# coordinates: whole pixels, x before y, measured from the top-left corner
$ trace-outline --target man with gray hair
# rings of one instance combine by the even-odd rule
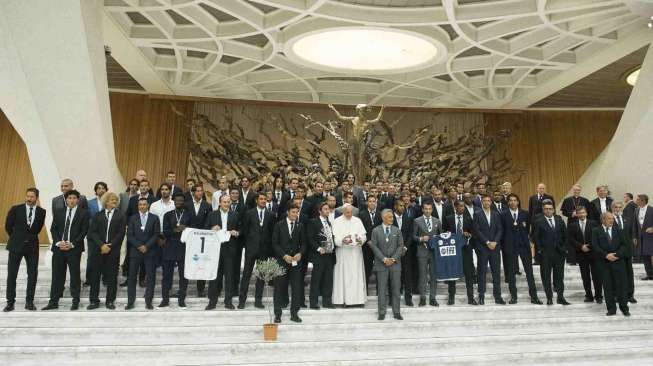
[[[398,320],[403,320],[400,311],[401,262],[404,244],[403,237],[400,229],[393,225],[394,216],[392,210],[388,209],[384,209],[381,213],[383,224],[373,228],[370,245],[375,257],[374,270],[376,273],[378,288],[378,320],[384,320],[387,307],[387,297],[388,281],[390,282],[391,290],[391,300],[394,318]]]

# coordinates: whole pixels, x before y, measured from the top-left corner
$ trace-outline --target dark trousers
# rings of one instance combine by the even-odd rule
[[[493,295],[495,299],[499,299],[501,296],[501,286],[500,271],[501,263],[500,248],[497,246],[494,250],[490,250],[488,247],[479,249],[480,255],[478,261],[478,292],[480,297],[484,297],[486,290],[486,275],[488,262],[489,262],[492,275],[493,287]]]
[[[553,295],[552,286],[552,274],[553,276],[553,285],[556,289],[558,299],[563,298],[564,288],[564,269],[565,257],[557,253],[542,253],[540,256],[540,270],[541,278],[547,299],[552,299]]]
[[[586,253],[579,253],[570,241],[567,241],[567,253],[566,262],[571,264],[575,264],[580,263],[581,257]]]
[[[603,275],[603,279],[602,283],[605,294],[605,300],[608,311],[616,311],[616,304],[615,299],[616,297],[620,311],[628,311],[628,305],[626,295],[626,278],[625,263],[620,259],[614,262],[603,260],[601,271]]]
[[[223,281],[224,279],[225,299],[225,304],[231,304],[235,289],[232,278],[233,274],[233,264],[232,253],[229,247],[228,248],[229,242],[225,243],[222,243],[220,253],[218,268],[216,279],[209,281],[209,287],[208,292],[209,304],[213,305],[217,304],[217,300],[223,288]]]
[[[239,293],[239,303],[244,304],[247,298],[249,289],[249,285],[252,275],[253,269],[257,260],[262,260],[267,259],[267,256],[261,256],[258,251],[254,252],[246,249],[245,254],[245,260],[242,277],[241,277]],[[265,284],[263,280],[257,278],[255,282],[255,303],[261,303]]]
[[[587,297],[593,297],[592,290],[592,282],[594,286],[594,294],[596,298],[602,298],[603,294],[601,280],[602,275],[601,273],[599,259],[595,258],[592,252],[588,252],[586,253],[577,253],[576,258],[580,271],[586,298]]]
[[[332,305],[333,281],[335,258],[335,254],[325,254],[320,256],[320,258],[313,261],[313,265],[309,296],[309,301],[311,306],[318,306],[318,299],[321,294],[322,298],[322,302],[323,306]]]
[[[239,239],[235,248],[232,248],[232,261],[233,259],[232,268],[233,272],[231,278],[234,292],[238,290],[240,279],[240,274],[241,264],[243,252],[243,245]]]
[[[371,275],[373,274],[374,255],[371,248],[368,244],[362,246],[362,250],[364,265],[366,284],[366,291],[369,284]]]
[[[416,292],[414,285],[416,281],[414,277],[416,273],[414,266],[416,262],[416,255],[414,246],[407,245],[407,250],[405,254],[401,257],[401,282],[403,286],[404,296],[405,299],[411,299],[412,294]]]
[[[127,252],[127,254],[124,259],[123,261],[122,268],[122,274],[125,278],[129,276],[131,264],[130,263],[132,259],[129,254],[129,252]],[[146,268],[145,261],[141,261],[137,272],[139,281],[142,281],[146,280],[146,275],[147,271]]]
[[[184,269],[185,263],[184,258],[177,260],[163,260],[162,263],[163,270],[162,287],[162,300],[169,300],[169,294],[173,284],[174,268],[176,263],[179,279],[179,283],[178,300],[182,301],[186,299],[188,281],[184,275]]]
[[[196,283],[196,285],[198,293],[200,293],[204,291],[206,287],[206,281],[204,280],[197,280]]]
[[[623,259],[625,263],[626,281],[626,296],[627,300],[634,297],[634,284],[633,261],[633,257],[627,257]]]
[[[26,296],[26,302],[34,302],[34,297],[38,274],[38,266],[39,252],[38,251],[18,252],[9,251],[8,260],[8,268],[6,294],[7,303],[14,303],[16,295],[16,281],[22,259],[25,258],[27,269],[28,278]]]
[[[513,255],[502,249],[501,252],[501,256],[503,265],[504,277],[504,282],[509,283],[509,279],[512,274],[516,274],[519,270],[519,255],[517,254]],[[530,251],[530,246],[529,249]]]
[[[510,253],[506,253],[508,261],[504,263],[504,269],[507,265],[509,267],[508,276],[508,282],[511,298],[517,298],[516,273],[515,263],[518,263],[518,259],[521,259],[522,264],[527,281],[529,293],[529,295],[532,299],[537,297],[537,290],[534,278],[532,263],[532,255],[530,246],[528,243],[526,246],[522,246],[515,248]]]
[[[58,303],[60,298],[63,297],[63,293],[66,277],[66,271],[70,271],[70,290],[73,302],[79,303],[80,299],[80,288],[81,284],[80,273],[80,269],[81,253],[67,253],[59,251],[54,251],[52,258],[52,277],[50,293],[50,302],[56,304]]]
[[[89,299],[91,303],[99,303],[99,296],[101,280],[107,285],[106,296],[106,302],[114,302],[116,298],[119,256],[113,255],[113,249],[109,254],[103,255],[98,252],[89,255],[91,264],[90,277],[90,292]]]
[[[283,276],[277,277],[274,281],[274,314],[278,316],[282,315],[283,300],[283,288],[287,293],[289,284],[291,289],[290,294],[291,292],[290,310],[291,314],[297,314],[300,308],[301,294],[303,283],[303,279],[301,271],[301,263],[296,266],[286,266],[286,272]]]
[[[466,288],[466,292],[468,300],[473,299],[474,295],[473,293],[474,275],[475,270],[473,262],[473,249],[470,244],[462,247],[463,272],[464,274]],[[451,281],[447,281],[448,286],[448,290],[449,296],[455,296],[456,292],[456,279]]]
[[[653,277],[653,265],[651,261],[652,257],[651,255],[642,255],[641,257],[644,264],[645,272],[646,272],[646,276],[651,277]]]
[[[128,303],[131,304],[135,302],[137,280],[140,274],[140,268],[145,267],[146,277],[145,279],[146,283],[145,299],[147,303],[151,303],[153,298],[154,291],[156,280],[156,258],[152,255],[148,256],[144,256],[132,257],[129,262],[128,283]]]

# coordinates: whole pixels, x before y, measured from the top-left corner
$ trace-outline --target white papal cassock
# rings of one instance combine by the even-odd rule
[[[346,305],[358,305],[365,304],[367,297],[365,286],[365,274],[362,250],[362,246],[356,244],[356,237],[360,237],[363,244],[366,240],[366,231],[360,219],[356,217],[347,218],[343,215],[334,220],[333,228],[336,250],[336,262],[334,270],[334,276],[333,295],[332,300],[333,304]],[[349,245],[343,243],[343,241],[349,234],[354,242]]]

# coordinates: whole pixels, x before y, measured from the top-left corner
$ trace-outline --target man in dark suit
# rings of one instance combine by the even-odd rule
[[[609,211],[605,211],[601,216],[602,225],[592,230],[592,247],[601,261],[603,277],[602,281],[605,293],[606,306],[608,311],[606,315],[611,316],[616,314],[616,309],[615,298],[617,301],[620,309],[624,316],[630,316],[628,304],[626,296],[626,276],[624,258],[628,250],[629,244],[626,237],[620,229],[614,226],[614,216]]]
[[[528,213],[529,211],[528,221],[533,224],[536,216],[540,215],[543,211],[542,206],[542,202],[547,199],[551,201],[555,208],[555,202],[554,198],[550,195],[546,193],[546,185],[543,183],[539,183],[537,186],[537,192],[529,198],[529,206]]]
[[[127,222],[123,214],[117,209],[119,198],[114,192],[108,192],[103,195],[103,209],[93,218],[88,233],[88,251],[90,267],[90,289],[88,310],[99,309],[100,278],[106,283],[107,289],[105,303],[106,309],[115,310],[114,302],[116,297],[118,268],[120,252]]]
[[[278,222],[274,228],[272,238],[272,248],[279,263],[287,272],[282,276],[275,278],[274,301],[274,323],[281,323],[283,299],[283,288],[287,289],[289,284],[291,288],[291,302],[290,307],[291,317],[291,321],[300,323],[302,321],[298,314],[300,307],[303,285],[303,276],[301,270],[301,263],[304,259],[307,246],[305,242],[304,226],[298,221],[299,209],[298,205],[292,205],[288,210],[288,214],[286,219]]]
[[[72,299],[71,311],[79,309],[81,283],[80,274],[80,262],[82,253],[84,249],[84,242],[89,226],[89,220],[87,216],[87,211],[79,207],[79,191],[71,190],[66,193],[67,208],[54,211],[52,224],[50,229],[53,243],[49,249],[53,252],[52,259],[52,278],[49,303],[42,310],[57,309],[63,293],[67,268],[70,273],[70,288]]]
[[[242,256],[245,244],[242,237],[238,237],[234,242],[233,246],[230,250],[230,256],[232,263],[230,267],[232,271],[231,280],[233,281],[232,286],[233,291],[232,295],[236,297],[240,280]],[[242,190],[238,189],[230,189],[230,206],[229,211],[234,213],[237,227],[240,227],[244,215],[247,211],[246,205],[240,202]]]
[[[601,185],[596,188],[597,198],[591,201],[593,211],[589,212],[590,218],[599,221],[602,213],[607,212],[611,212],[613,199],[608,196],[608,189],[606,185]]]
[[[138,213],[129,218],[127,237],[127,243],[128,247],[127,254],[131,259],[129,263],[128,290],[128,302],[124,310],[129,310],[133,309],[136,296],[136,286],[139,269],[144,265],[146,276],[146,290],[145,295],[146,309],[150,310],[154,309],[152,304],[156,278],[156,262],[158,261],[160,254],[159,242],[161,231],[159,218],[155,215],[149,213],[149,203],[147,198],[143,197],[138,200]]]
[[[162,300],[158,307],[165,307],[169,306],[169,293],[172,287],[175,265],[177,269],[179,279],[178,302],[179,307],[186,307],[185,301],[187,290],[188,280],[184,277],[185,259],[185,244],[181,242],[181,235],[184,229],[190,225],[192,217],[191,212],[185,208],[185,202],[183,194],[178,192],[173,198],[175,209],[164,214],[162,232],[165,237],[165,244],[162,249],[161,257],[162,267]]]
[[[468,244],[462,247],[463,272],[465,277],[466,290],[469,305],[479,305],[474,298],[474,277],[473,250],[472,245],[473,220],[466,212],[464,203],[460,200],[455,200],[454,205],[455,213],[444,218],[443,231],[455,233],[463,236]],[[455,298],[455,291],[456,281],[449,281],[450,295],[448,305],[453,305]]]
[[[72,180],[68,178],[61,180],[60,187],[62,194],[53,198],[51,203],[52,213],[57,209],[64,209],[68,206],[65,198],[65,194],[69,191],[74,189],[74,184]],[[88,203],[86,197],[82,194],[79,201],[78,206],[86,210],[88,209]]]
[[[625,216],[623,212],[623,203],[614,201],[612,205],[612,212],[614,216],[614,222],[613,226],[620,229],[625,237],[627,245],[623,257],[626,274],[626,298],[629,303],[638,303],[634,297],[634,285],[633,260],[633,243],[632,239],[633,235],[633,223],[631,218]]]
[[[538,218],[532,225],[534,226],[532,236],[541,259],[540,269],[543,285],[547,298],[547,305],[553,305],[553,293],[551,283],[551,276],[553,273],[553,284],[557,293],[557,304],[569,305],[564,296],[564,261],[566,256],[567,244],[567,231],[564,222],[560,216],[554,214],[554,203],[550,200],[543,200],[542,205],[543,215]]]
[[[495,190],[493,193],[491,209],[496,212],[500,214],[506,210],[508,209],[508,208],[507,204],[503,202],[504,197],[499,190]]]
[[[212,211],[211,204],[204,199],[204,190],[202,185],[194,185],[191,189],[191,196],[190,200],[186,199],[186,210],[190,213],[191,217],[189,228],[204,229],[206,220],[208,216]],[[206,296],[205,291],[205,281],[201,280],[197,280],[197,287],[198,297],[201,298]]]
[[[624,198],[623,205],[624,206],[623,211],[623,216],[627,219],[629,219],[631,223],[633,223],[635,218],[635,213],[637,209],[637,206],[634,200],[633,194],[631,193],[624,193],[623,198]]]
[[[529,237],[530,227],[527,211],[520,209],[519,197],[512,193],[508,195],[508,207],[500,214],[503,230],[501,249],[504,264],[504,268],[509,267],[505,271],[511,297],[509,304],[517,304],[516,270],[515,264],[520,257],[522,262],[527,280],[531,303],[536,304],[542,304],[538,297],[532,267],[532,256]]]
[[[501,291],[500,268],[501,264],[500,249],[500,245],[503,233],[503,230],[499,214],[491,210],[492,201],[490,197],[486,195],[482,197],[482,209],[475,211],[473,221],[474,234],[479,251],[478,268],[478,286],[479,298],[478,303],[484,306],[484,298],[486,287],[486,273],[488,262],[489,262],[492,274],[493,286],[493,293],[496,304],[505,305],[505,301],[501,297]]]
[[[485,183],[480,182],[476,184],[475,192],[476,194],[473,201],[474,205],[480,209],[481,207],[482,209],[482,197],[487,194],[487,190],[486,185]]]
[[[176,173],[173,171],[168,171],[166,175],[165,182],[166,183],[171,187],[170,190],[170,196],[173,197],[178,193],[181,193],[183,196],[183,191],[181,187],[177,185],[176,184]],[[161,199],[161,194],[160,187],[157,191],[156,196],[157,200]]]
[[[402,265],[401,257],[404,252],[403,234],[399,228],[392,224],[397,217],[388,209],[382,210],[383,224],[375,228],[372,232],[372,239],[370,245],[375,255],[375,264],[374,268],[378,282],[378,320],[384,320],[387,306],[387,290],[390,286],[391,292],[390,296],[394,318],[398,320],[404,320],[400,313],[400,293]],[[395,201],[395,208],[399,203],[399,207],[403,206],[402,201]]]
[[[127,223],[129,224],[131,217],[139,213],[138,202],[141,198],[145,198],[148,203],[148,207],[157,200],[155,196],[151,192],[149,181],[144,179],[139,182],[139,187],[138,194],[129,198],[126,214]],[[138,272],[139,284],[140,287],[145,287],[146,273],[145,263],[143,262]],[[130,255],[125,255],[122,266],[121,265],[123,277],[128,277],[130,264]],[[120,287],[125,287],[128,285],[128,281],[126,280],[120,284]]]
[[[332,301],[334,267],[335,263],[335,246],[332,228],[332,224],[329,220],[330,208],[326,201],[319,203],[319,215],[317,218],[310,220],[306,228],[306,236],[308,248],[307,256],[311,258],[313,265],[309,296],[309,304],[311,309],[319,309],[318,300],[319,296],[322,295],[322,305],[326,308],[334,308]]]
[[[272,190],[267,188],[264,192],[266,196],[266,202],[265,204],[266,210],[272,214],[275,222],[278,221],[280,207],[278,203],[274,200],[274,194]]]
[[[3,311],[7,312],[14,310],[16,291],[16,281],[21,261],[25,258],[28,277],[25,310],[37,310],[33,303],[38,273],[39,243],[38,236],[45,222],[46,210],[36,205],[40,192],[35,188],[27,188],[26,193],[25,203],[13,206],[9,211],[6,218],[5,229],[9,237],[6,248],[9,252],[8,256],[6,297],[7,304]]]
[[[224,301],[226,309],[235,309],[231,299],[236,296],[237,288],[233,277],[235,272],[233,268],[234,262],[235,251],[238,245],[240,233],[240,220],[239,215],[235,210],[231,210],[232,202],[229,196],[223,195],[220,199],[218,210],[211,212],[207,218],[204,228],[218,231],[223,230],[229,232],[230,236],[228,241],[221,243],[217,276],[214,280],[210,281],[208,294],[209,300],[206,310],[212,310],[216,308],[218,298],[222,290],[223,280],[224,277],[225,298]],[[240,262],[237,266],[240,267]]]
[[[266,209],[267,198],[265,193],[258,193],[256,196],[256,207],[247,211],[243,218],[240,232],[242,233],[245,244],[245,262],[240,285],[238,309],[244,309],[246,301],[253,269],[257,260],[265,260],[272,256],[272,251],[270,242],[272,234],[272,230],[276,221],[274,213]],[[255,308],[263,308],[262,299],[265,282],[260,279],[256,279],[255,288]]]
[[[587,209],[583,206],[575,206],[575,216],[576,220],[568,224],[568,246],[572,248],[576,253],[574,257],[579,265],[585,293],[585,302],[593,302],[595,299],[597,303],[601,303],[603,299],[602,292],[601,275],[598,261],[601,259],[596,257],[596,253],[592,251],[591,241],[593,228],[598,226],[597,222],[588,218]],[[592,290],[592,282],[594,286],[594,296]]]
[[[307,199],[310,203],[313,208],[313,215],[310,217],[315,217],[319,216],[319,207],[321,203],[326,201],[326,196],[324,192],[324,186],[322,181],[317,181],[313,183],[313,187],[311,196],[307,197]]]
[[[646,274],[641,280],[653,280],[653,264],[650,262],[653,255],[653,208],[648,203],[649,199],[647,194],[638,194],[636,200],[638,208],[635,213],[635,221],[633,224],[633,242],[635,246],[635,252],[643,261]]]
[[[239,203],[245,206],[246,210],[253,209],[256,205],[256,194],[253,190],[252,192],[249,177],[243,176],[240,181],[241,187],[239,198]]]
[[[581,195],[581,186],[576,184],[572,188],[572,196],[565,198],[562,203],[561,210],[562,214],[567,218],[567,226],[569,226],[573,223],[578,221],[577,212],[577,207],[582,206],[586,209],[587,214],[592,213],[592,206],[589,200]],[[571,246],[571,240],[567,242],[570,246],[568,249],[567,259],[567,263],[574,265],[578,262],[576,256],[577,252],[576,248]],[[592,234],[590,229],[588,235]],[[591,216],[590,219],[594,219]]]
[[[406,306],[414,306],[412,299],[413,292],[413,275],[414,271],[411,259],[415,257],[415,248],[409,244],[412,240],[412,232],[413,220],[405,210],[405,208],[403,200],[396,200],[395,202],[392,225],[398,228],[402,235],[402,241],[404,248],[401,257],[401,283],[403,287]]]
[[[377,198],[373,195],[368,195],[367,200],[366,209],[359,212],[359,217],[362,222],[367,234],[366,243],[362,249],[364,262],[366,282],[366,287],[369,283],[369,280],[372,273],[374,259],[374,255],[369,246],[372,230],[382,222],[380,214],[377,205]]]

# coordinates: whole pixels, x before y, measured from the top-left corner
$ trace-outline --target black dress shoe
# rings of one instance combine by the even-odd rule
[[[301,309],[302,308],[307,308],[307,305],[304,303],[303,303],[299,305]]]
[[[132,310],[134,307],[134,303],[129,303],[125,306],[125,310]]]
[[[105,305],[106,308],[110,310],[115,310],[115,304],[112,302],[106,302]]]
[[[316,310],[320,310],[320,306],[316,305],[310,305],[310,309]]]
[[[7,303],[7,304],[3,310],[3,312],[8,312],[13,311],[15,307],[14,308],[14,304],[12,301],[11,303]]]
[[[515,274],[518,275],[522,275],[522,272],[518,271],[516,271]]]
[[[151,302],[147,302],[145,308],[148,310],[153,310],[153,306]]]
[[[79,308],[79,301],[74,301],[71,306],[70,310],[73,311],[77,311]]]
[[[26,310],[35,311],[37,310],[33,302],[30,301],[25,304],[25,308]]]
[[[212,310],[216,309],[216,304],[210,303],[205,307],[205,310]]]
[[[297,323],[301,323],[302,321],[302,319],[297,315],[299,314],[295,314],[291,315],[291,316],[290,320]]]
[[[281,315],[275,315],[274,322],[275,323],[281,323]]]
[[[495,299],[495,304],[502,305],[506,305],[506,302],[501,298],[497,298],[499,299]]]
[[[126,280],[118,285],[120,286],[118,287],[127,287],[128,285],[128,281]]]
[[[426,300],[423,298],[421,298],[418,305],[420,306],[418,307],[422,307],[426,305]]]
[[[225,303],[224,308],[225,306],[225,310],[226,309],[232,310],[235,309],[235,306],[231,303]]]
[[[394,313],[393,315],[394,319],[399,320],[403,320],[403,318],[400,313]]]
[[[570,304],[565,298],[561,298],[556,300],[557,304],[566,305],[570,305]]]
[[[87,306],[87,310],[91,310],[98,309],[99,307],[99,303],[97,302],[93,302],[91,303]]]
[[[646,277],[642,277],[641,280],[644,281],[653,280],[653,276],[644,276]]]
[[[553,300],[551,299],[547,299],[547,305],[553,305]]]
[[[541,300],[539,298],[535,297],[530,299],[532,304],[541,305],[543,304]]]
[[[484,299],[483,297],[479,297],[478,304],[481,305],[485,305]]]
[[[447,305],[454,305],[455,303],[455,297],[453,296],[449,296],[448,298]]]
[[[186,308],[187,304],[186,306],[185,299],[178,299],[178,307],[182,308]]]
[[[603,302],[603,298],[597,297],[596,296],[595,300],[597,304],[602,304]]]
[[[616,315],[616,310],[611,310],[613,311],[608,311],[606,314],[606,316],[612,316]]]
[[[475,306],[479,305],[477,301],[473,298],[469,298],[468,300],[468,304],[470,305],[474,305]]]
[[[260,302],[255,302],[254,307],[256,308],[263,309],[266,307]]]
[[[409,307],[413,307],[414,305],[413,301],[412,300],[412,299],[407,298],[405,301],[405,305]]]
[[[630,297],[628,300],[629,303],[637,303],[637,301],[634,297]]]
[[[624,310],[626,311],[622,311],[622,314],[627,317],[629,317],[631,315],[629,311],[630,310]]]
[[[238,309],[245,309],[245,303],[243,303],[239,302],[239,304],[237,306]]]
[[[158,306],[159,308],[168,307],[169,305],[169,300],[165,299],[167,300],[162,300]]]
[[[328,304],[323,305],[324,308],[330,309],[334,309],[336,308],[335,305],[334,305],[330,303]]]
[[[439,304],[435,299],[431,299],[429,302],[430,306],[438,307],[439,305]]]
[[[594,298],[591,296],[587,296],[587,295],[584,297],[584,301],[585,303],[589,303],[594,302]]]
[[[510,301],[509,299],[509,304],[517,304],[518,302],[517,298],[515,297],[511,297]]]
[[[379,314],[377,319],[380,321],[383,321],[385,318],[385,314]]]
[[[43,311],[58,309],[59,307],[60,306],[56,303],[53,303],[49,302],[46,306],[41,309]]]

